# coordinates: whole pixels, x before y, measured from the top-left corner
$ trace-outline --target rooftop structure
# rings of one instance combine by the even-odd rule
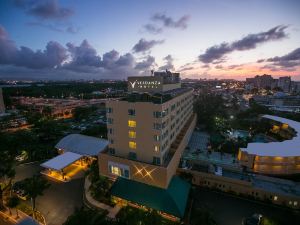
[[[249,143],[247,148],[241,148],[239,152],[238,158],[241,164],[254,171],[258,173],[280,175],[288,175],[293,174],[300,173],[300,154],[299,150],[300,142],[300,123],[292,120],[275,116],[268,115],[264,115],[263,118],[272,120],[279,124],[274,125],[273,129],[287,131],[291,130],[295,136],[289,140],[285,140],[281,142],[257,143]]]
[[[108,146],[109,142],[105,139],[98,138],[79,134],[70,134],[61,139],[56,145],[55,147],[60,150],[64,152],[71,152],[79,154],[85,156],[96,156]]]

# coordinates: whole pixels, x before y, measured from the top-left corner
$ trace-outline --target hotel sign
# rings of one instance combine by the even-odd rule
[[[155,77],[151,76],[147,77],[145,76],[143,77],[128,77],[128,91],[134,92],[138,92],[157,91],[161,91],[163,87],[163,84],[162,77]]]

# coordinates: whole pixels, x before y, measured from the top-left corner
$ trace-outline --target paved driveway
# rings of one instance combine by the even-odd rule
[[[61,225],[66,220],[69,215],[73,213],[75,207],[81,207],[83,204],[83,198],[84,179],[83,177],[85,172],[81,171],[70,182],[64,183],[58,182],[47,178],[50,184],[51,184],[50,188],[45,191],[43,196],[37,197],[36,204],[37,209],[42,212],[45,217],[46,221],[48,225]],[[21,180],[39,173],[42,168],[38,165],[41,163],[33,163],[35,164],[23,165],[19,165],[16,169],[16,181]],[[29,200],[27,204],[30,204]]]

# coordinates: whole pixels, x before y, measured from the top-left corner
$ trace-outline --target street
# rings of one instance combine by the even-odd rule
[[[261,214],[275,220],[280,225],[292,225],[298,223],[295,221],[300,221],[300,212],[296,212],[279,207],[271,205],[265,204],[261,204],[255,201],[249,201],[245,199],[239,198],[226,194],[220,193],[205,189],[199,188],[195,191],[194,197],[195,195],[194,203],[193,207],[202,206],[206,207],[210,211],[211,211],[218,225],[241,225],[243,218],[248,217],[255,213]]]

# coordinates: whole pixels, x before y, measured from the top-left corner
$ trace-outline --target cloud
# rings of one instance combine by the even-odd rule
[[[0,25],[0,77],[8,79],[13,78],[55,79],[123,79],[128,76],[145,75],[150,75],[149,70],[155,65],[155,58],[151,56],[145,57],[142,61],[138,60],[130,53],[121,54],[115,50],[107,52],[100,56],[96,50],[87,40],[83,40],[81,44],[77,45],[72,43],[67,43],[66,47],[56,42],[52,41],[48,42],[45,49],[35,51],[27,47],[22,46],[18,48],[14,41],[10,40],[7,33],[4,28]]]
[[[287,54],[282,56],[278,56],[266,59],[261,59],[256,62],[261,63],[271,63],[269,64],[265,65],[261,68],[265,68],[270,69],[276,71],[282,69],[293,71],[296,69],[294,68],[300,66],[300,48],[298,48],[294,50]]]
[[[181,69],[178,71],[181,72],[192,70],[196,68],[194,67],[186,67]]]
[[[148,32],[152,34],[157,34],[162,33],[163,29],[159,27],[155,26],[157,25],[151,24],[146,24],[145,26],[144,24],[144,29]]]
[[[75,66],[73,67],[85,65],[86,66],[92,66],[99,67],[101,64],[101,57],[97,55],[97,51],[89,44],[87,40],[85,40],[79,45],[81,46],[75,46],[75,45],[71,43],[67,43],[67,48],[71,55],[71,61],[69,64],[69,66]]]
[[[177,20],[173,19],[172,17],[168,16],[164,13],[155,13],[151,18],[151,22],[143,26],[144,30],[149,33],[154,34],[158,34],[163,32],[164,28],[169,28],[185,30],[188,26],[188,22],[190,18],[190,16],[188,15],[184,15]]]
[[[29,68],[50,68],[61,65],[62,62],[67,59],[67,50],[63,46],[56,42],[52,41],[48,42],[46,49],[42,51],[40,50],[34,51],[29,48],[22,46],[19,48],[17,48],[14,42],[10,40],[6,32],[2,26],[0,26],[0,64],[9,64],[17,66],[21,66]]]
[[[39,19],[47,20],[52,19],[63,20],[68,18],[74,14],[73,10],[69,8],[60,6],[58,0],[41,0],[43,1],[35,0],[16,0],[14,1],[16,6],[22,9],[27,13]]]
[[[149,50],[155,46],[156,45],[164,43],[164,40],[152,40],[148,41],[142,38],[142,39],[139,40],[137,44],[136,43],[132,49],[133,52],[136,53],[143,53]]]
[[[58,27],[51,24],[46,24],[39,22],[30,22],[26,23],[26,25],[31,26],[40,27],[44,28],[57,32],[64,32],[64,30],[59,28]]]
[[[170,54],[165,57],[164,58],[164,59],[166,63],[166,64],[160,67],[159,66],[159,70],[175,70],[175,68],[173,64],[174,59],[173,58]]]
[[[198,56],[198,58],[201,62],[206,63],[212,63],[220,61],[224,61],[224,57],[228,54],[234,51],[242,51],[246,50],[255,49],[256,48],[258,44],[260,44],[271,41],[280,40],[287,37],[285,30],[288,26],[279,25],[265,32],[262,32],[254,34],[249,34],[245,37],[239,40],[229,43],[225,42],[218,45],[213,46],[206,49],[205,53],[202,54]]]
[[[148,56],[146,59],[136,64],[135,69],[142,70],[147,70],[151,67],[155,65],[155,58],[152,56]]]
[[[188,25],[189,24],[187,24],[190,18],[190,16],[189,15],[185,15],[181,17],[177,20],[175,20],[171,17],[170,17],[163,13],[157,13],[153,15],[151,19],[154,21],[156,21],[161,22],[164,27],[173,28],[186,29]]]

